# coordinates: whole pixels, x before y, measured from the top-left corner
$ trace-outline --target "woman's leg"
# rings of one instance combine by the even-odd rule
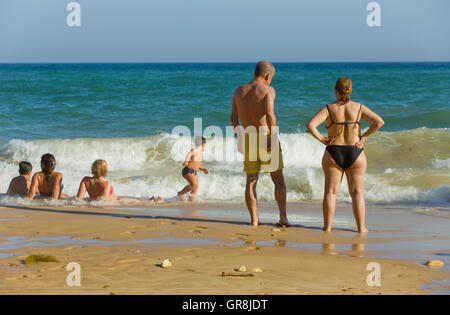
[[[334,216],[336,205],[336,201],[337,197],[340,187],[342,181],[343,171],[334,161],[328,151],[325,152],[322,162],[322,166],[325,176],[325,184],[323,206],[324,226],[323,230],[327,232],[331,232],[332,225],[332,221]]]
[[[352,204],[353,210],[357,225],[359,233],[367,233],[368,231],[365,224],[365,210],[364,187],[364,177],[366,172],[367,166],[367,162],[365,154],[363,152],[354,164],[350,168],[346,170],[346,176],[347,176],[349,192],[351,196],[352,200]]]

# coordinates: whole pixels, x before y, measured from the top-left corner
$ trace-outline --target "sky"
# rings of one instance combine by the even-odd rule
[[[65,7],[73,0],[0,0],[0,63],[106,62],[253,62],[265,59],[275,62],[317,62],[450,61],[450,0],[377,0],[381,7],[381,27],[368,27],[366,20],[369,13],[366,9],[371,0],[162,0],[77,0],[81,7],[81,27],[69,27],[65,21],[69,12]]]

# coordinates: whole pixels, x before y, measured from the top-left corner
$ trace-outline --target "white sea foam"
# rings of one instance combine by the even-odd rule
[[[166,198],[172,198],[187,183],[181,176],[181,164],[192,143],[191,139],[165,134],[156,136],[145,138],[119,139],[33,140],[35,141],[13,140],[0,147],[0,192],[6,192],[10,179],[17,175],[17,166],[20,161],[27,160],[33,164],[35,170],[39,169],[40,155],[50,152],[55,155],[57,162],[57,170],[64,174],[65,193],[75,195],[82,178],[90,173],[90,166],[95,159],[107,159],[110,172],[109,177],[118,195],[145,198],[154,195],[161,195]],[[321,167],[324,146],[307,134],[297,134],[281,134],[281,141],[285,165],[285,176],[288,189],[288,201],[320,200],[323,195],[324,176]],[[242,156],[235,149],[234,139],[213,138],[209,140],[204,155],[204,165],[212,171],[210,175],[199,174],[199,200],[243,201],[245,186],[245,176],[242,171]],[[448,185],[437,184],[427,188],[416,186],[412,181],[410,185],[394,186],[388,177],[401,176],[402,170],[394,167],[388,168],[377,164],[376,149],[372,148],[373,163],[368,149],[370,169],[366,177],[366,200],[371,203],[420,202],[448,202],[450,190]],[[268,175],[261,175],[258,190],[259,199],[263,201],[273,200],[273,185]],[[449,169],[450,159],[421,160],[424,169]],[[351,201],[345,178],[338,198],[342,201]],[[27,202],[4,196],[0,199],[1,203],[18,203]],[[375,146],[382,146],[386,135],[372,141]]]
[[[450,159],[440,160],[441,159],[437,159],[433,161],[432,166],[433,168],[438,169],[450,169]]]

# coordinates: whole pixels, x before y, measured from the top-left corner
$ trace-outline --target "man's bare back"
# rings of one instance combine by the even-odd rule
[[[264,84],[260,82],[252,82],[242,86],[237,89],[234,96],[234,100],[238,116],[245,130],[248,126],[254,126],[258,131],[261,126],[268,127],[266,116],[267,112],[267,103],[275,99],[275,91],[273,87]]]

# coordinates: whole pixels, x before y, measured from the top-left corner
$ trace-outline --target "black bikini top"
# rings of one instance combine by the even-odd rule
[[[328,105],[326,105],[326,107],[329,113],[330,118],[332,122],[329,126],[326,126],[327,129],[334,125],[350,125],[359,124],[357,125],[361,126],[361,124],[358,118],[359,118],[362,108],[363,105],[361,104],[357,117],[355,122],[334,122],[334,121],[332,117],[331,112],[329,109]]]

